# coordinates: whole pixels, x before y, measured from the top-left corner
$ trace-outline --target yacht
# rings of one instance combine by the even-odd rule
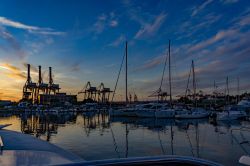
[[[132,107],[122,107],[124,108],[113,109],[115,108],[110,108],[109,111],[109,115],[112,116],[126,116],[130,117],[137,116],[136,113],[136,109]]]
[[[175,118],[180,119],[192,119],[207,118],[209,115],[208,111],[204,110],[206,109],[196,107],[197,103],[196,92],[196,80],[195,75],[194,62],[192,59],[191,67],[188,79],[188,83],[189,85],[189,80],[191,75],[191,71],[192,71],[193,83],[193,102],[195,105],[195,107],[188,111],[185,109],[184,108],[184,112],[177,112],[180,114],[177,114],[176,113]],[[188,90],[188,86],[187,84],[187,88]]]
[[[229,107],[224,111],[220,113],[217,114],[217,120],[235,120],[243,118],[247,116],[246,112],[243,109],[242,111],[242,107],[234,106],[230,106],[232,107]]]
[[[243,107],[247,109],[250,109],[250,99],[243,99],[236,105]]]

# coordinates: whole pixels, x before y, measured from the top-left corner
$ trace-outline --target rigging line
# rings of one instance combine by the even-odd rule
[[[186,129],[186,134],[188,138],[189,143],[191,147],[192,156],[194,157],[194,154],[192,144],[189,136],[187,131]]]
[[[161,93],[161,89],[162,85],[165,72],[165,70],[167,62],[168,57],[166,53],[166,57],[163,70],[162,75],[160,86],[159,90]]]
[[[158,137],[160,144],[163,155],[165,155],[165,151],[163,147],[162,142],[160,135],[159,130],[158,130],[157,134],[158,132]]]
[[[118,157],[119,159],[120,157],[120,155],[118,151],[118,147],[116,141],[112,128],[113,127],[110,127],[113,141],[113,143],[115,147],[115,152],[117,153]]]
[[[118,75],[115,86],[114,91],[112,97],[111,103],[113,102],[114,97],[117,87],[117,86],[119,79],[122,68],[124,62],[125,56],[126,55],[125,52],[124,53],[121,65],[120,64],[120,68],[118,74]],[[110,104],[110,105],[111,105],[111,104]]]

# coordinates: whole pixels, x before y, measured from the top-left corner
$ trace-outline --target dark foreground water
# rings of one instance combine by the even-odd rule
[[[89,115],[71,113],[55,115],[44,114],[40,115],[24,114],[13,115],[0,113],[0,124],[12,123],[7,129],[29,134],[57,145],[78,155],[87,160],[132,157],[136,156],[175,155],[182,155],[198,157],[218,162],[227,165],[237,165],[240,156],[250,153],[250,147],[247,140],[250,140],[250,131],[244,131],[234,130],[231,133],[231,129],[237,129],[243,126],[250,126],[249,121],[235,121],[228,123],[211,123],[208,119],[198,120],[171,120],[163,119],[159,120],[151,119],[127,118],[110,118],[106,115],[98,114],[87,114]]]

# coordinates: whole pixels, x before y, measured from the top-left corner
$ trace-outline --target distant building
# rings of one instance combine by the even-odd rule
[[[55,94],[40,94],[38,98],[38,102],[39,104],[48,105],[58,105],[62,104],[69,103],[73,104],[77,102],[77,96],[75,95],[68,95],[65,93],[57,93]]]

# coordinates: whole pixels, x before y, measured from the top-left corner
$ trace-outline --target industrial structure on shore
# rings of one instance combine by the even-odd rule
[[[104,104],[109,102],[110,93],[114,92],[109,89],[111,88],[106,88],[102,82],[98,87],[91,86],[91,84],[92,83],[88,82],[87,83],[84,87],[80,92],[77,93],[79,94],[83,94],[84,96],[83,101],[88,102],[96,102]]]
[[[27,80],[23,88],[23,100],[29,101],[32,103],[41,104],[52,105],[61,104],[66,102],[73,103],[77,102],[77,96],[75,95],[68,95],[65,93],[59,93],[59,89],[60,90],[59,84],[54,84],[52,74],[52,69],[53,68],[49,67],[49,84],[43,82],[41,71],[41,66],[37,67],[39,68],[38,73],[38,83],[32,82],[32,81],[30,73],[30,64],[27,64]]]

